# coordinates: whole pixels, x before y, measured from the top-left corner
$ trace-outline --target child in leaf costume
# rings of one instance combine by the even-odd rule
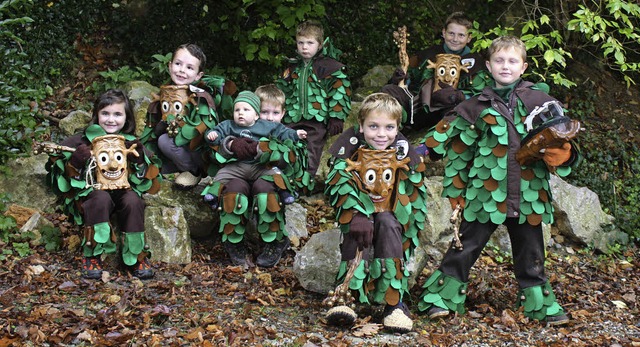
[[[402,107],[393,97],[384,93],[374,93],[364,100],[358,116],[358,125],[343,132],[329,150],[332,157],[331,169],[326,181],[325,192],[336,212],[343,236],[341,247],[342,260],[337,279],[343,281],[351,260],[355,258],[357,249],[363,250],[363,256],[348,284],[349,289],[353,292],[360,303],[386,303],[383,324],[387,329],[404,333],[412,330],[413,324],[408,310],[402,299],[408,292],[407,280],[409,275],[406,265],[419,243],[418,236],[424,225],[426,210],[426,189],[423,182],[425,166],[420,156],[415,153],[404,136],[398,132],[402,115]],[[327,314],[328,323],[338,325],[351,325],[357,317],[350,307],[339,305],[331,308]],[[373,258],[369,257],[372,248]]]
[[[206,140],[214,149],[217,162],[227,162],[214,177],[212,185],[207,187],[202,193],[211,205],[218,205],[217,197],[222,197],[220,221],[220,228],[223,244],[233,263],[237,265],[248,266],[247,253],[244,243],[245,227],[252,211],[256,211],[258,232],[266,244],[263,251],[256,259],[257,265],[263,267],[274,267],[279,260],[283,251],[288,247],[289,242],[284,225],[284,208],[276,191],[290,189],[278,169],[261,163],[260,158],[263,154],[263,149],[268,150],[269,139],[274,138],[280,141],[297,141],[306,137],[306,131],[289,128],[280,123],[270,122],[259,118],[260,109],[260,100],[253,92],[244,91],[239,94],[234,103],[234,119],[224,121],[206,133]],[[254,208],[249,209],[250,199]]]
[[[46,165],[47,173],[47,183],[56,193],[64,198],[63,204],[65,212],[72,216],[75,223],[84,227],[82,276],[86,278],[100,278],[102,274],[101,254],[115,252],[117,238],[110,222],[111,214],[116,212],[119,225],[122,232],[122,257],[126,265],[130,267],[134,276],[144,279],[153,277],[153,271],[147,259],[150,255],[144,236],[144,212],[145,204],[142,198],[143,193],[156,193],[160,187],[159,176],[160,161],[134,136],[135,126],[135,118],[127,96],[121,90],[109,90],[98,98],[94,105],[91,123],[85,130],[64,140],[61,145],[75,150],[64,150],[59,153],[53,153]],[[106,183],[96,184],[90,178]]]
[[[472,22],[463,12],[454,12],[446,19],[442,32],[443,43],[422,50],[407,58],[408,72],[398,68],[394,73],[388,84],[383,87],[381,91],[393,95],[402,104],[406,115],[403,116],[403,125],[408,126],[414,130],[431,128],[450,110],[456,105],[467,98],[480,92],[490,79],[484,67],[484,59],[480,53],[472,53],[468,45],[471,40],[468,30],[474,26]],[[459,57],[459,62],[465,67],[462,69],[454,69],[449,65],[437,65],[438,56],[448,56]],[[451,84],[445,77],[455,75],[458,80],[456,84]],[[407,85],[407,90],[398,85],[402,82]]]
[[[276,84],[286,95],[286,106],[287,112],[283,119],[284,123],[295,129],[302,129],[307,132],[308,164],[307,170],[309,175],[304,177],[303,186],[307,193],[312,191],[315,183],[314,178],[319,165],[323,149],[328,137],[342,133],[344,121],[350,112],[351,104],[351,88],[345,65],[336,60],[341,52],[333,48],[328,39],[325,42],[323,29],[320,23],[312,21],[302,22],[297,28],[296,37],[298,59],[290,59],[288,67]]]
[[[196,44],[183,44],[176,49],[168,66],[173,85],[162,86],[158,98],[148,105],[146,126],[141,136],[141,141],[157,154],[163,162],[163,174],[178,173],[175,183],[180,189],[189,189],[195,186],[203,176],[214,175],[218,165],[206,161],[203,154],[203,133],[218,124],[223,111],[229,111],[231,104],[231,94],[235,93],[235,85],[221,77],[215,76],[203,76],[207,57]]]
[[[512,247],[515,277],[521,289],[518,306],[524,306],[524,314],[532,319],[545,320],[551,324],[565,324],[568,318],[556,300],[544,270],[545,253],[541,223],[553,223],[552,198],[549,183],[550,170],[561,176],[569,174],[578,154],[567,141],[556,148],[546,148],[540,160],[522,166],[515,157],[526,134],[525,119],[536,107],[554,99],[547,94],[548,88],[545,84],[535,84],[521,80],[521,76],[527,68],[525,44],[516,37],[507,36],[495,39],[489,49],[490,57],[486,64],[495,81],[494,85],[486,87],[481,94],[461,103],[427,134],[426,145],[446,157],[443,197],[448,197],[453,208],[464,208],[460,228],[461,250],[452,245],[445,255],[439,268],[425,282],[418,309],[426,312],[431,319],[447,316],[451,312],[463,313],[467,290],[469,272],[498,224],[504,224],[508,230]]]

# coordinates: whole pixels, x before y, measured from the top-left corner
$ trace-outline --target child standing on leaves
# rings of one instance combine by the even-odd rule
[[[336,210],[343,238],[340,250],[342,260],[338,274],[338,281],[344,281],[348,266],[358,266],[347,285],[359,303],[374,303],[385,304],[383,325],[389,330],[404,333],[412,331],[413,323],[403,297],[408,294],[407,280],[409,275],[406,265],[418,243],[418,233],[423,228],[426,212],[426,189],[423,182],[425,166],[420,156],[413,150],[404,136],[398,131],[402,116],[402,107],[393,97],[384,93],[375,93],[365,98],[358,115],[358,125],[343,132],[329,150],[332,160],[324,192],[329,198],[330,203]],[[340,305],[331,308],[327,314],[328,324],[350,326],[358,316],[349,306]],[[356,264],[351,264],[358,251],[362,251],[362,260]]]
[[[515,277],[520,287],[518,306],[524,306],[524,316],[554,324],[566,324],[569,319],[556,299],[544,270],[545,250],[541,223],[551,224],[553,220],[552,198],[549,185],[550,167],[560,176],[568,175],[578,154],[567,141],[557,148],[547,148],[541,159],[529,165],[521,165],[516,159],[516,155],[527,132],[524,120],[538,106],[550,101],[558,102],[547,94],[548,86],[524,81],[520,78],[527,67],[525,45],[520,39],[510,36],[496,38],[489,48],[489,60],[485,63],[496,83],[484,89],[481,94],[461,103],[427,134],[426,145],[447,157],[443,195],[449,198],[452,208],[463,208],[462,221],[459,229],[462,249],[456,249],[453,244],[446,253],[439,268],[426,281],[419,305],[420,310],[426,312],[430,319],[445,317],[452,312],[463,313],[470,270],[494,231],[501,224],[506,225],[511,240]]]
[[[153,277],[154,273],[147,258],[151,255],[144,238],[144,212],[145,204],[141,196],[145,193],[155,193],[159,188],[158,176],[160,163],[142,144],[134,135],[135,129],[135,120],[132,108],[126,95],[121,90],[109,90],[100,96],[94,104],[91,122],[84,132],[72,136],[63,141],[61,145],[76,149],[72,152],[64,152],[52,156],[46,167],[48,172],[47,183],[59,194],[65,197],[64,205],[65,211],[73,217],[76,224],[84,226],[82,277],[92,279],[100,279],[102,274],[101,254],[106,253],[115,253],[117,237],[110,223],[112,213],[117,213],[117,218],[122,235],[122,258],[134,276],[144,279]],[[109,135],[122,135],[126,149],[134,149],[128,153],[122,148],[107,147],[100,151],[93,143],[98,143],[100,136]],[[128,188],[114,189],[101,189],[84,178],[100,176],[119,182],[123,180],[128,181]],[[120,177],[128,172],[128,177]]]
[[[285,93],[287,112],[283,119],[284,123],[295,129],[304,129],[308,135],[307,143],[308,149],[308,177],[304,178],[303,186],[309,191],[313,190],[315,177],[320,161],[323,149],[328,137],[341,133],[343,129],[343,124],[350,111],[351,105],[351,91],[345,65],[335,59],[337,50],[332,48],[328,39],[324,41],[324,31],[320,23],[313,21],[307,21],[302,23],[297,27],[296,40],[298,58],[291,60],[281,79],[276,82],[277,86]]]
[[[258,232],[266,245],[256,261],[257,265],[263,267],[274,267],[290,243],[284,228],[284,209],[276,197],[276,190],[286,188],[283,177],[274,169],[267,167],[258,161],[263,152],[259,146],[260,139],[297,140],[306,138],[306,131],[289,128],[280,123],[270,122],[259,118],[261,107],[259,98],[251,91],[240,92],[234,103],[234,119],[224,121],[206,133],[206,142],[217,148],[217,153],[230,160],[218,172],[214,178],[212,185],[203,191],[205,198],[210,194],[208,203],[214,206],[218,205],[217,197],[222,196],[221,223],[220,230],[223,235],[223,244],[232,261],[236,265],[249,266],[248,256],[244,241],[244,231],[249,215],[254,209],[249,209],[249,196],[253,196],[252,201],[257,215]]]

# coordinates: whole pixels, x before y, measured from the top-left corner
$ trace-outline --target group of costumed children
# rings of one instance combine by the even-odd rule
[[[442,34],[445,42],[410,57],[400,54],[407,64],[397,71],[381,92],[366,96],[358,113],[356,126],[342,131],[351,107],[351,89],[344,65],[331,57],[333,50],[319,23],[310,21],[298,25],[296,36],[297,58],[290,60],[285,72],[276,83],[236,94],[235,84],[221,77],[203,75],[207,57],[197,45],[187,44],[177,48],[168,67],[173,84],[162,86],[159,97],[149,105],[145,127],[139,139],[135,137],[135,119],[127,96],[118,90],[110,90],[97,99],[89,127],[61,143],[47,164],[49,185],[64,198],[64,208],[84,230],[82,272],[84,278],[102,278],[102,254],[115,252],[119,242],[124,263],[135,277],[146,279],[154,276],[144,235],[144,193],[157,193],[162,175],[174,174],[177,189],[192,189],[205,176],[213,177],[201,196],[220,216],[221,241],[233,264],[250,268],[254,263],[245,241],[247,225],[254,220],[261,244],[255,264],[266,268],[275,266],[289,245],[284,216],[285,206],[294,202],[297,195],[316,192],[316,173],[327,137],[339,135],[328,151],[331,158],[323,190],[335,212],[342,236],[337,283],[347,287],[347,298],[328,301],[327,323],[339,326],[352,326],[358,317],[354,306],[348,303],[385,304],[383,326],[390,331],[405,333],[413,329],[413,320],[404,299],[408,294],[409,262],[417,248],[426,217],[425,154],[446,159],[443,196],[450,198],[452,209],[462,209],[460,244],[450,246],[440,265],[425,282],[417,309],[433,320],[464,311],[469,272],[492,233],[501,223],[507,227],[512,244],[515,276],[521,289],[518,302],[527,317],[559,325],[569,320],[556,300],[544,270],[544,248],[541,223],[553,223],[549,174],[567,175],[579,155],[567,140],[540,152],[535,160],[522,164],[515,157],[529,129],[524,122],[533,109],[556,101],[547,94],[547,85],[527,83],[520,78],[527,68],[525,44],[515,37],[498,37],[489,48],[488,61],[470,52],[468,30],[472,23],[458,12],[446,21]],[[451,84],[432,63],[441,54],[453,55],[458,66],[456,82]],[[418,148],[413,147],[400,131],[401,127],[430,129]]]

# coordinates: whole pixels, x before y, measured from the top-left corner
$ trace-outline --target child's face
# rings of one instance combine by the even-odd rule
[[[298,54],[302,57],[305,62],[309,62],[317,53],[321,49],[321,45],[316,39],[312,37],[303,36],[299,36],[296,38],[297,46],[297,50]]]
[[[235,103],[234,108],[234,121],[238,126],[248,127],[254,125],[256,121],[259,117],[257,113],[252,106],[248,103],[240,101],[240,102]]]
[[[398,133],[398,121],[386,113],[373,109],[360,126],[360,132],[364,134],[364,138],[367,143],[374,148],[380,150],[387,149],[394,141]]]
[[[266,102],[262,102],[261,107],[260,118],[268,121],[273,122],[280,123],[282,119],[284,114],[284,110],[282,105],[274,103]]]
[[[466,27],[462,25],[454,23],[450,23],[447,27],[442,30],[442,35],[444,39],[446,45],[450,50],[455,51],[460,51],[470,42],[471,38]]]
[[[114,134],[119,132],[124,126],[126,121],[125,104],[123,103],[115,103],[101,109],[98,113],[98,124],[109,134]]]
[[[194,56],[186,49],[182,48],[177,51],[169,65],[169,70],[171,78],[174,84],[179,85],[188,85],[198,80],[202,77],[203,73],[200,69],[200,60]]]
[[[511,84],[518,80],[527,68],[528,64],[522,59],[522,52],[514,47],[507,47],[496,52],[491,55],[489,60],[486,63],[487,68],[496,82],[496,87],[503,87]]]

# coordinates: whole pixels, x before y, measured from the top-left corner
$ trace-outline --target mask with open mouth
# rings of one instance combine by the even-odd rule
[[[127,149],[125,143],[125,139],[123,135],[110,135],[96,137],[92,142],[92,154],[96,162],[96,180],[102,190],[129,189],[127,155],[135,151],[134,147]]]
[[[397,149],[376,150],[361,148],[356,151],[354,156],[355,160],[347,159],[347,171],[352,171],[358,179],[357,182],[359,189],[368,193],[374,204],[376,213],[390,211],[394,208],[396,184],[397,184],[396,174],[398,169],[408,170],[409,157],[405,157],[400,160],[397,157]]]

